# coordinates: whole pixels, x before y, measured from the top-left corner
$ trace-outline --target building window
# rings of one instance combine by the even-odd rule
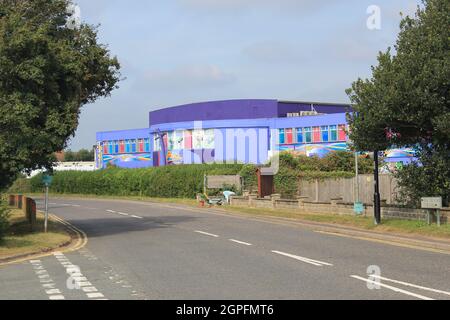
[[[153,150],[156,151],[161,151],[161,142],[160,135],[155,133],[153,136],[154,140],[152,141],[154,141],[154,145]]]
[[[206,149],[214,149],[215,145],[215,134],[214,129],[205,129],[203,135],[203,148]]]
[[[139,139],[138,142],[138,152],[144,152],[144,143],[143,139]]]
[[[184,131],[184,145],[185,149],[189,149],[188,150],[192,149],[193,144],[192,143],[192,130],[188,130]]]
[[[305,128],[304,129],[305,143],[311,143],[312,141],[312,136],[311,127],[307,127]]]
[[[194,130],[192,135],[193,141],[193,149],[202,149],[203,147],[203,140],[204,134],[203,130]]]
[[[149,138],[145,138],[144,141],[144,150],[145,152],[149,152],[150,150],[150,140]]]
[[[283,129],[279,129],[279,143],[281,144],[285,144],[286,139],[285,138],[285,130]]]
[[[313,127],[313,142],[316,143],[321,142],[321,136],[320,127]]]
[[[322,142],[328,142],[329,140],[329,127],[327,126],[321,126],[321,136]]]
[[[338,130],[339,137],[339,141],[345,141],[347,140],[346,133],[346,126],[344,125],[339,125],[338,129],[339,131]]]
[[[184,146],[183,141],[184,143],[183,131],[177,130],[178,131],[174,131],[173,138],[173,146],[174,150],[179,150],[183,149]]]
[[[169,150],[173,150],[174,148],[174,131],[171,131],[167,133],[168,149]]]
[[[299,143],[303,143],[303,129],[301,128],[297,128],[296,131],[296,142]]]
[[[293,142],[293,129],[290,128],[285,130],[285,134],[286,144],[292,144]]]
[[[331,127],[330,125],[330,141],[337,141],[337,127],[336,125],[332,125]]]

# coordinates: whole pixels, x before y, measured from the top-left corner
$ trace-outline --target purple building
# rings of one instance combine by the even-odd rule
[[[97,168],[104,168],[109,164],[129,168],[136,168],[179,164],[236,162],[242,163],[265,164],[274,152],[286,150],[301,154],[322,156],[336,150],[347,150],[347,130],[346,113],[351,111],[351,105],[322,103],[247,99],[196,103],[172,107],[150,112],[149,117],[149,128],[143,129],[105,132],[97,132]]]

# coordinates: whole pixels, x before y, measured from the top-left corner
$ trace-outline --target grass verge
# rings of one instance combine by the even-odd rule
[[[9,219],[10,226],[3,240],[0,240],[0,260],[5,260],[13,257],[42,252],[46,252],[62,246],[70,241],[71,237],[63,225],[57,222],[49,220],[47,233],[43,233],[44,227],[44,219],[42,214],[37,213],[37,222],[34,231],[31,232],[29,223],[26,221],[25,216],[22,210],[12,209]]]
[[[223,207],[224,210],[231,212],[237,212],[256,216],[277,217],[295,219],[301,221],[305,221],[331,224],[359,228],[365,230],[370,230],[389,233],[389,232],[402,233],[412,235],[412,234],[424,236],[450,239],[450,224],[444,224],[439,227],[435,224],[429,225],[424,221],[417,221],[394,219],[383,219],[381,225],[375,225],[373,217],[345,215],[321,214],[316,214],[300,213],[295,211],[285,210],[278,210],[256,208],[236,207]]]
[[[395,219],[383,219],[381,225],[375,225],[372,217],[347,215],[302,213],[292,210],[255,208],[230,206],[223,206],[219,208],[231,213],[237,213],[265,217],[276,217],[295,219],[300,221],[324,223],[357,228],[365,230],[371,230],[379,232],[426,236],[446,239],[450,239],[450,224],[444,224],[439,227],[435,224],[429,225],[424,221],[415,221]],[[74,194],[67,195],[61,194],[52,194],[51,197],[75,198],[98,199],[113,199],[143,201],[149,201],[154,202],[180,204],[192,206],[198,206],[197,200],[191,199],[169,198],[157,198],[134,196],[105,196]],[[35,196],[43,196],[40,194],[28,194]]]

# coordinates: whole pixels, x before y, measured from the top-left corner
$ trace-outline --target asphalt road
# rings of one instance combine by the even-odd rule
[[[0,267],[0,299],[253,299],[450,299],[450,255],[316,232],[284,222],[276,223],[239,216],[234,216],[212,209],[195,208],[178,205],[128,201],[80,199],[76,200],[59,199],[50,201],[50,211],[85,232],[88,237],[88,244],[83,249]]]

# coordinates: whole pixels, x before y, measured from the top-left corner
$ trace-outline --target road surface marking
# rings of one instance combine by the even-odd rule
[[[120,212],[116,212],[120,215],[125,216],[129,216],[129,214],[128,213]]]
[[[248,246],[250,246],[253,244],[245,242],[233,239],[229,239],[229,241],[230,241],[240,244]]]
[[[139,216],[133,215],[131,215],[131,217],[139,219],[143,219],[144,218]]]
[[[368,279],[355,275],[351,275],[350,277],[372,284],[389,289],[396,292],[415,297],[419,299],[426,300],[434,300],[434,299],[424,296],[408,291],[395,287],[388,285],[382,283],[377,281]],[[372,274],[371,277],[373,277]]]
[[[426,247],[422,246],[397,242],[390,240],[384,240],[376,238],[372,238],[368,237],[345,234],[337,232],[326,231],[316,230],[315,233],[317,233],[335,236],[341,237],[361,240],[379,243],[387,245],[407,248],[412,249],[425,251],[438,253],[450,255],[450,251],[447,251],[430,247]]]
[[[195,232],[201,234],[209,236],[218,238],[220,236],[206,232],[196,230]]]
[[[56,284],[50,277],[50,276],[43,266],[41,260],[31,260],[29,261],[32,265],[34,270],[40,281],[41,285],[45,291],[50,301],[51,300],[65,300],[65,298],[60,290],[56,288]]]
[[[116,211],[112,210],[106,210],[107,212],[112,213],[116,213]]]
[[[65,269],[71,280],[75,281],[75,289],[81,289],[87,296],[87,297],[91,299],[96,298],[104,298],[104,295],[98,291],[96,287],[92,286],[88,279],[81,273],[81,268],[75,265],[71,264],[68,258],[60,252],[55,252],[54,255],[55,257],[61,264]],[[91,286],[86,286],[87,283]],[[65,264],[69,262],[70,264]]]
[[[325,262],[308,258],[295,255],[278,251],[271,251],[274,253],[288,257],[301,261],[307,263],[317,266],[325,266],[323,265],[329,266],[333,266],[332,264]]]
[[[87,293],[88,298],[104,298],[104,295],[101,293],[98,292],[94,293]]]
[[[390,282],[391,282],[419,289],[427,291],[429,291],[446,295],[449,295],[450,297],[450,292],[445,291],[431,288],[426,287],[413,284],[401,281],[391,279],[376,275],[371,275],[372,278],[376,278]]]

